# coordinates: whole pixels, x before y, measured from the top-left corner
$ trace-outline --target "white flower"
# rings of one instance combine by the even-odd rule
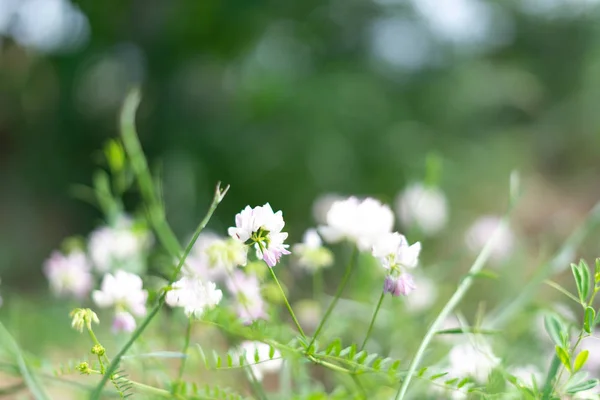
[[[94,265],[99,272],[106,272],[121,269],[137,273],[143,272],[144,265],[143,252],[148,246],[151,240],[148,232],[144,231],[139,232],[134,230],[132,221],[128,218],[122,217],[117,223],[115,227],[110,227],[106,226],[98,228],[91,233],[88,244],[90,256]]]
[[[322,241],[316,229],[308,229],[303,236],[303,243],[295,244],[293,248],[294,253],[297,257],[297,265],[313,272],[321,268],[331,266],[333,263],[333,255],[330,250],[322,246]]]
[[[123,311],[117,311],[113,320],[112,329],[114,333],[123,332],[130,333],[134,331],[136,327],[136,322],[133,316],[129,312]]]
[[[402,225],[408,227],[416,227],[424,234],[429,236],[433,235],[445,227],[448,219],[448,214],[446,197],[442,191],[435,187],[426,186],[420,183],[415,183],[408,187],[397,196],[395,203],[395,209]]]
[[[589,352],[588,360],[587,361],[583,368],[586,370],[596,374],[600,371],[600,339],[598,339],[600,332],[596,330],[593,335],[582,340],[579,350],[580,351],[588,350]]]
[[[317,223],[322,225],[327,224],[327,215],[331,207],[335,202],[345,200],[346,197],[331,193],[327,193],[322,195],[315,199],[312,209],[314,219]]]
[[[114,307],[119,311],[128,311],[137,316],[142,316],[146,314],[146,308],[145,306],[148,295],[147,291],[143,289],[143,284],[142,280],[138,275],[121,270],[119,270],[113,275],[109,273],[105,274],[101,284],[101,290],[95,290],[92,295],[94,301],[100,308]]]
[[[209,281],[218,281],[226,277],[228,271],[232,271],[238,266],[244,266],[247,262],[247,249],[246,245],[238,240],[231,238],[223,238],[217,235],[210,233],[202,233],[198,238],[190,254],[186,260],[185,266],[183,272],[188,275],[195,275],[204,280]]]
[[[254,245],[256,251],[257,257],[263,259],[269,267],[275,266],[281,257],[291,253],[286,249],[290,246],[283,243],[289,234],[281,232],[285,224],[281,211],[274,213],[268,202],[263,206],[258,206],[254,208],[248,206],[235,217],[236,226],[229,228],[228,232],[230,236],[242,242]]]
[[[165,299],[167,304],[172,307],[183,307],[185,313],[188,317],[193,315],[197,318],[201,318],[204,311],[213,308],[220,303],[222,296],[222,291],[217,289],[214,282],[208,282],[204,283],[199,277],[186,276],[172,284],[172,290],[168,291]]]
[[[367,198],[361,201],[354,197],[347,198],[349,199],[334,202],[327,214],[327,225],[319,227],[319,231],[325,240],[329,242],[336,242],[347,239],[355,243],[361,251],[369,250],[380,236],[391,232],[393,227],[394,217],[390,208],[377,200],[372,198]]]
[[[454,376],[462,378],[468,377],[472,377],[480,383],[486,383],[489,375],[494,368],[499,365],[501,360],[493,354],[492,350],[488,343],[478,338],[473,338],[474,342],[469,342],[454,346],[449,353],[450,370]]]
[[[273,358],[269,357],[271,349],[270,346],[264,343],[256,341],[243,341],[238,350],[239,354],[245,355],[246,364],[250,365],[250,367],[254,376],[258,381],[262,381],[264,377],[264,374],[277,372],[281,370],[283,362],[280,352],[274,348]],[[258,363],[256,360],[258,357]]]
[[[476,220],[466,233],[465,240],[468,248],[474,253],[479,253],[491,238],[497,227],[499,230],[498,235],[491,253],[491,258],[497,262],[501,261],[511,254],[514,246],[514,236],[509,226],[497,216],[483,216]]]
[[[413,312],[420,312],[429,309],[434,303],[437,298],[438,292],[436,284],[430,279],[424,276],[420,275],[415,277],[415,279],[418,283],[418,290],[414,291],[412,295],[406,297],[405,302],[407,309]]]
[[[266,305],[261,294],[260,284],[256,276],[251,275],[247,275],[241,271],[237,270],[232,273],[230,278],[225,282],[230,293],[235,296],[237,302],[236,307],[236,311],[242,322],[247,324],[259,319],[269,319],[265,309]]]
[[[372,247],[372,252],[373,256],[378,258],[385,269],[393,269],[397,267],[413,268],[417,266],[418,262],[418,258],[421,250],[421,245],[419,241],[409,246],[405,237],[397,232],[393,233],[389,233],[379,237]]]
[[[539,368],[534,365],[528,365],[524,366],[513,367],[508,371],[517,378],[520,383],[528,387],[534,387],[534,381],[538,388],[543,384],[543,375]]]
[[[71,295],[79,299],[85,298],[93,287],[93,280],[90,263],[84,253],[80,251],[74,251],[66,256],[56,251],[44,262],[43,271],[49,282],[51,291],[57,296]]]

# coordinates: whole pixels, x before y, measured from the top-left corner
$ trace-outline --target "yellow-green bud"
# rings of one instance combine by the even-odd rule
[[[105,353],[105,349],[102,345],[96,344],[98,345],[94,345],[91,350],[91,353],[99,356],[103,356]]]
[[[92,322],[99,324],[99,320],[95,312],[88,308],[84,309],[80,308],[75,309],[69,314],[72,318],[72,327],[82,333],[84,327],[91,331],[91,326]]]
[[[92,371],[88,363],[86,362],[81,362],[76,368],[76,370],[80,372],[82,374],[90,375]]]

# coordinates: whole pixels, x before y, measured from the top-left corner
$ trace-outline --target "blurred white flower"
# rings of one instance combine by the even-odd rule
[[[450,370],[453,376],[461,378],[472,377],[480,383],[486,383],[489,375],[494,368],[499,365],[501,360],[493,354],[490,345],[481,338],[473,336],[472,341],[461,344],[455,346],[451,349],[449,354]]]
[[[390,208],[377,200],[372,198],[367,198],[361,201],[355,197],[350,197],[344,200],[334,202],[327,214],[327,225],[318,227],[320,233],[326,241],[333,243],[346,239],[356,244],[361,251],[370,250],[379,237],[392,231],[394,221],[394,217]]]
[[[85,298],[91,290],[93,285],[93,278],[91,272],[91,266],[85,254],[80,251],[74,251],[66,256],[55,250],[48,259],[44,262],[43,271],[49,282],[51,291],[56,295],[60,296],[71,295],[79,299]]]
[[[166,303],[172,307],[182,307],[187,317],[194,316],[199,319],[205,311],[213,308],[221,302],[222,298],[222,291],[216,288],[215,283],[210,281],[205,283],[198,277],[185,276],[173,284],[171,290],[167,292],[166,299]]]
[[[134,331],[136,327],[136,322],[134,317],[129,312],[125,311],[117,311],[114,317],[112,327],[112,331],[115,333],[121,332],[130,333]]]
[[[434,235],[445,227],[448,219],[448,210],[446,197],[439,188],[426,186],[420,183],[416,183],[409,186],[398,195],[395,202],[395,210],[402,225],[408,228],[417,228],[424,234],[428,236]]]
[[[256,276],[252,275],[247,275],[241,271],[235,270],[226,282],[227,287],[229,291],[236,299],[236,311],[242,322],[248,324],[259,319],[269,319],[265,309],[266,305],[261,294],[260,284]]]
[[[596,330],[593,335],[582,340],[579,349],[579,351],[589,350],[589,353],[588,359],[583,368],[586,370],[596,374],[600,371],[600,331]]]
[[[438,293],[437,285],[430,279],[422,275],[418,275],[413,278],[418,284],[418,290],[414,291],[411,295],[406,297],[405,302],[407,308],[412,312],[420,312],[428,309],[435,303]]]
[[[94,301],[100,308],[114,307],[118,311],[127,311],[137,316],[144,316],[146,313],[146,302],[148,295],[147,291],[143,289],[143,284],[142,280],[138,275],[121,270],[118,270],[114,275],[109,273],[105,274],[101,284],[101,290],[95,290],[92,295]]]
[[[539,386],[540,388],[543,383],[544,376],[537,366],[533,365],[522,366],[514,367],[510,368],[509,372],[518,379],[520,383],[528,387],[534,387],[534,381],[538,388]]]
[[[323,225],[327,224],[327,215],[331,207],[336,201],[340,201],[345,200],[345,197],[335,194],[331,193],[327,193],[320,196],[316,198],[313,204],[312,210],[314,219],[319,225]]]
[[[416,267],[418,263],[418,259],[421,249],[421,243],[417,242],[409,246],[405,237],[397,232],[384,234],[378,238],[373,245],[372,250],[373,256],[379,259],[382,265],[385,269],[392,270],[396,268],[412,268]]]
[[[333,255],[330,250],[322,246],[322,241],[316,229],[308,229],[303,236],[303,242],[293,246],[293,252],[297,259],[297,265],[304,268],[309,271],[313,272],[324,267],[332,266],[333,262]]]
[[[499,217],[490,215],[481,217],[475,221],[468,230],[466,234],[465,239],[468,248],[474,253],[479,253],[491,238],[497,227],[499,230],[498,234],[491,252],[491,258],[497,262],[504,260],[512,253],[514,245],[514,234],[508,225]]]
[[[280,371],[283,364],[280,352],[274,348],[273,359],[269,356],[271,350],[270,346],[264,343],[256,341],[243,341],[238,350],[239,354],[245,355],[245,361],[250,367],[254,376],[258,381],[262,381],[265,374],[272,373]]]
[[[98,228],[91,233],[88,244],[90,256],[94,265],[98,271],[103,272],[113,271],[120,269],[136,273],[142,273],[144,268],[144,252],[148,245],[151,239],[148,231],[136,231],[133,227],[132,221],[128,218],[122,217],[118,222],[115,227],[110,227],[106,226]]]
[[[264,260],[270,268],[275,266],[281,257],[291,253],[286,249],[290,246],[283,243],[289,234],[281,232],[285,224],[282,214],[282,211],[274,212],[268,202],[263,206],[259,206],[252,208],[248,206],[235,217],[236,227],[230,227],[228,231],[229,235],[243,243],[254,245],[256,251],[257,257]]]
[[[202,233],[198,238],[190,254],[187,259],[183,270],[186,275],[195,275],[204,280],[209,281],[218,281],[226,277],[228,271],[232,271],[238,266],[245,266],[247,262],[247,247],[244,243],[232,238],[223,238],[212,233]]]

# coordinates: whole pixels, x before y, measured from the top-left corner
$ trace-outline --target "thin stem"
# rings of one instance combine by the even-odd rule
[[[182,358],[178,374],[178,382],[181,383],[182,381],[184,371],[186,363],[187,358],[187,354],[189,347],[193,320],[191,316],[188,320],[185,338],[184,341],[184,345],[182,350],[182,354],[184,354],[184,357]]]
[[[330,304],[318,326],[314,334],[308,347],[309,348],[313,345],[320,333],[328,319],[338,301],[346,286],[353,269],[358,253],[356,246],[353,246],[352,253],[344,275],[340,284],[337,290],[334,298]]]
[[[373,328],[376,319],[381,306],[384,299],[385,293],[383,290],[382,292],[376,307],[372,318],[365,337],[360,347],[359,351],[363,350],[366,344],[367,343]]]
[[[134,332],[128,341],[118,353],[110,364],[101,380],[96,387],[90,398],[92,400],[98,400],[103,387],[109,379],[111,374],[115,372],[122,357],[129,349],[146,328],[159,311],[165,302],[166,290],[160,297],[157,304]],[[184,251],[174,272],[171,283],[175,280],[192,248],[198,237],[210,219],[218,205],[222,200],[229,187],[227,187],[223,190],[220,189],[220,185],[217,185],[216,191],[210,207],[206,215],[197,228],[192,238]]]
[[[313,296],[315,300],[322,298],[323,292],[323,275],[322,268],[319,268],[313,272]]]
[[[298,330],[300,334],[303,338],[307,338],[298,320],[295,315],[291,306],[280,283],[271,267],[268,267],[268,268],[282,295],[286,306]]]
[[[412,378],[422,359],[426,349],[436,332],[456,306],[462,299],[472,284],[475,276],[482,269],[489,257],[499,235],[501,230],[499,225],[475,261],[464,279],[458,285],[457,289],[448,302],[441,311],[426,333],[421,343],[415,356],[410,363],[409,369],[395,397],[396,400],[402,400],[405,396]],[[502,224],[508,219],[509,212],[504,216]]]
[[[254,372],[250,366],[247,366],[246,369],[247,375],[253,390],[259,399],[263,400],[267,400],[267,397],[265,392],[262,386],[261,382],[259,382],[254,373]]]

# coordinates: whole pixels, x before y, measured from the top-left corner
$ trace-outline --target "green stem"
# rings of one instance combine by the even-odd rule
[[[369,326],[365,337],[360,347],[359,351],[363,350],[369,338],[373,328],[376,319],[381,306],[384,299],[385,293],[383,290],[382,293],[379,299]]]
[[[465,278],[459,284],[455,292],[447,303],[443,308],[426,333],[419,347],[415,356],[411,362],[407,373],[396,395],[395,399],[400,400],[404,399],[412,378],[421,361],[430,342],[439,328],[461,300],[472,284],[475,276],[483,267],[487,261],[495,244],[501,230],[498,227],[477,258],[471,267]],[[509,213],[504,216],[502,223],[507,221]]]
[[[166,290],[160,297],[157,304],[134,332],[127,342],[115,357],[110,364],[101,380],[89,399],[94,400],[99,399],[103,387],[109,379],[111,375],[115,372],[122,357],[129,349],[146,328],[159,311],[165,302]],[[216,190],[213,200],[209,209],[203,220],[199,224],[192,238],[188,244],[182,255],[171,279],[170,285],[174,282],[184,264],[186,259],[203,229],[207,224],[218,205],[222,200],[228,188],[221,190],[218,184]]]
[[[250,382],[253,389],[253,390],[259,399],[263,400],[267,400],[267,397],[262,386],[261,382],[259,382],[250,366],[247,366],[246,369],[248,376]]]
[[[353,269],[358,253],[356,246],[353,246],[352,253],[344,275],[340,284],[337,290],[334,298],[328,307],[314,334],[308,347],[309,348],[313,345],[323,328],[338,301],[346,286]]]
[[[291,306],[280,283],[271,267],[268,267],[268,268],[282,295],[286,306],[298,330],[300,334],[303,338],[307,338],[298,320],[295,315]]]
[[[188,320],[186,332],[183,349],[182,350],[182,354],[184,354],[184,357],[182,358],[178,374],[178,383],[182,383],[182,380],[185,367],[187,358],[187,354],[189,347],[193,320],[191,316]]]
[[[322,268],[320,268],[313,272],[313,296],[315,300],[318,300],[322,298],[323,292],[323,275]]]

